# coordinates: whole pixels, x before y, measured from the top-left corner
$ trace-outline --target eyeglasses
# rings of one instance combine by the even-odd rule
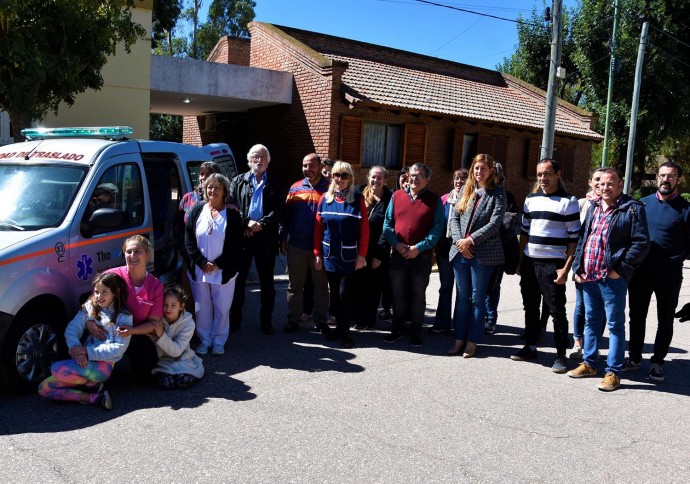
[[[265,159],[268,157],[264,154],[256,154],[254,155],[253,155],[249,158],[253,161],[257,161],[258,160]]]
[[[350,177],[351,176],[347,173],[333,173],[332,176],[334,178],[338,178],[344,180],[348,180]]]
[[[419,174],[408,174],[408,177],[411,179],[424,179],[426,178],[423,174],[417,173]]]
[[[207,230],[207,234],[210,235],[213,233],[214,227],[216,224],[214,219],[210,219],[208,225]]]
[[[677,176],[679,175],[672,173],[668,173],[664,174],[659,174],[657,175],[659,179],[664,179],[673,180],[679,177]]]

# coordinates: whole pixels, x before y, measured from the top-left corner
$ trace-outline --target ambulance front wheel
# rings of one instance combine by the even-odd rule
[[[28,393],[35,392],[38,384],[50,375],[50,367],[52,363],[60,358],[63,349],[60,343],[64,326],[60,324],[60,317],[43,308],[38,308],[27,311],[22,311],[15,320],[11,328],[2,353],[2,373],[10,390]]]

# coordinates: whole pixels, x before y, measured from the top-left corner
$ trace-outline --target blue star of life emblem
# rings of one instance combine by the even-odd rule
[[[93,266],[92,268],[93,259],[86,254],[82,254],[81,259],[76,262],[77,268],[78,269],[77,276],[80,280],[86,281],[89,277],[94,271]]]

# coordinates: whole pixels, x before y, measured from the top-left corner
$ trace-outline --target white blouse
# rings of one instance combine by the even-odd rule
[[[195,232],[198,247],[203,256],[207,259],[212,262],[222,254],[227,224],[227,213],[225,208],[219,212],[218,216],[214,219],[211,214],[210,207],[206,204],[198,218]],[[209,273],[204,273],[200,267],[196,266],[195,269],[196,281],[212,284],[222,284],[222,271],[218,268]]]

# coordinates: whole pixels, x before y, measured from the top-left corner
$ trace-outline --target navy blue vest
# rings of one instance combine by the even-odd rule
[[[329,204],[324,196],[319,204],[318,211],[321,219],[324,232],[322,245],[323,263],[325,270],[332,272],[350,273],[354,272],[358,253],[358,246],[360,234],[361,212],[361,194],[355,192],[353,203],[331,201]]]

